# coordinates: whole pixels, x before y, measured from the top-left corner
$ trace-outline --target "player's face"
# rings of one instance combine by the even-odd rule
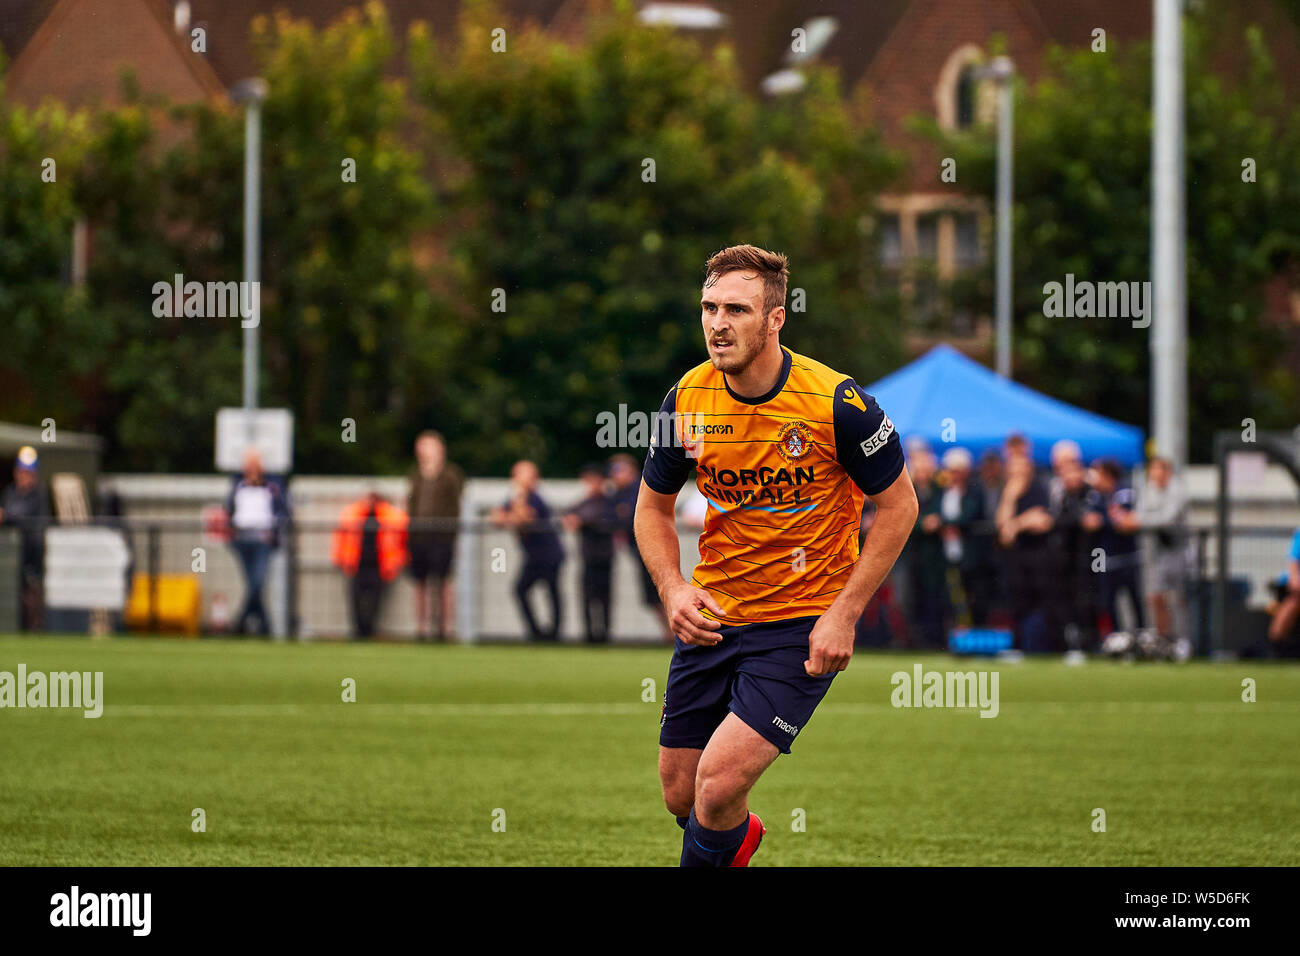
[[[741,272],[730,272],[718,278],[703,290],[701,319],[708,354],[715,368],[727,374],[741,374],[766,347],[772,323],[763,310],[764,285],[761,277]]]

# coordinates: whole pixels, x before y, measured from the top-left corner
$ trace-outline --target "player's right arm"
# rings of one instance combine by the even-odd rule
[[[643,479],[637,502],[634,521],[634,531],[639,552],[658,589],[670,628],[675,635],[687,644],[712,645],[721,642],[720,622],[703,617],[699,610],[706,608],[718,615],[724,614],[714,598],[704,589],[695,587],[685,580],[680,571],[680,549],[675,520],[676,493],[662,494],[651,489]]]
[[[671,632],[686,644],[713,645],[721,641],[720,623],[699,613],[703,607],[720,616],[724,613],[713,597],[703,589],[694,587],[683,578],[680,569],[680,550],[675,517],[676,500],[690,473],[692,467],[679,443],[675,440],[676,386],[668,393],[657,417],[637,499],[633,530],[640,555],[658,590]]]

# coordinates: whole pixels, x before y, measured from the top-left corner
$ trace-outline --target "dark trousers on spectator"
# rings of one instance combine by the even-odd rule
[[[922,648],[942,648],[946,643],[945,631],[950,611],[950,597],[942,572],[927,568],[927,572],[914,575],[909,583],[911,612],[912,646]]]
[[[1145,618],[1138,565],[1135,555],[1130,562],[1121,557],[1119,566],[1112,560],[1105,571],[1098,574],[1100,590],[1100,608],[1109,615],[1111,630],[1119,630],[1118,601],[1121,592],[1127,592],[1133,604],[1136,617],[1136,626],[1140,628],[1145,626]]]
[[[1082,650],[1092,648],[1096,643],[1097,575],[1093,574],[1084,559],[1074,555],[1067,554],[1062,556],[1060,574],[1054,574],[1051,584],[1053,594],[1055,619],[1062,628],[1068,649]]]
[[[559,562],[529,559],[525,563],[514,589],[520,612],[526,622],[529,640],[557,641],[562,613],[562,604],[558,586]],[[549,596],[552,611],[550,628],[544,630],[539,627],[529,602],[529,592],[536,583],[543,583]]]
[[[587,643],[606,643],[609,639],[611,612],[612,563],[605,561],[586,561],[583,568],[582,587],[583,615]]]
[[[1059,649],[1059,623],[1056,618],[1051,581],[1057,565],[1047,548],[1017,546],[1007,551],[1007,575],[1010,604],[1015,623],[1016,646],[1026,652],[1044,652]]]
[[[263,590],[267,574],[271,549],[270,544],[256,540],[235,540],[234,545],[242,567],[246,585],[246,594],[243,607],[235,625],[235,633],[244,633],[250,618],[257,617],[259,622],[258,633],[265,635],[269,632],[269,618],[263,603]]]
[[[984,628],[988,623],[989,615],[996,596],[997,580],[995,569],[989,563],[982,563],[975,566],[963,569],[960,575],[972,626],[976,628]]]
[[[39,566],[25,566],[20,569],[19,589],[20,605],[20,626],[23,631],[36,632],[43,630],[44,624],[43,569]]]
[[[373,636],[385,587],[385,583],[377,570],[360,569],[351,579],[350,587],[355,636],[361,639],[367,639]]]

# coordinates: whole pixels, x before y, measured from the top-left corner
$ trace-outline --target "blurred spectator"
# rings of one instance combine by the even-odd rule
[[[1018,647],[1027,652],[1054,650],[1057,638],[1050,589],[1051,582],[1050,535],[1052,524],[1047,491],[1035,474],[1033,463],[1025,451],[1013,451],[1009,440],[1005,483],[995,518],[1006,564],[1006,576]]]
[[[368,640],[374,633],[385,588],[396,577],[407,562],[407,534],[408,516],[380,496],[377,491],[371,490],[363,498],[347,507],[342,513],[332,541],[332,560],[350,580],[350,593],[355,637]]]
[[[1069,439],[1063,439],[1054,443],[1049,453],[1050,466],[1054,477],[1053,486],[1061,480],[1061,469],[1067,462],[1076,462],[1082,465],[1083,461],[1082,451],[1077,442]],[[1049,493],[1053,489],[1049,488]]]
[[[1165,458],[1154,458],[1148,463],[1145,486],[1138,497],[1136,514],[1119,516],[1122,530],[1147,532],[1144,539],[1147,594],[1155,627],[1160,635],[1172,639],[1176,638],[1182,616],[1182,602],[1187,572],[1187,531],[1186,526],[1188,503],[1181,481],[1174,475],[1171,463]]]
[[[581,556],[583,564],[581,594],[585,635],[588,643],[608,643],[611,623],[611,590],[614,549],[614,517],[613,504],[606,492],[604,474],[600,465],[588,464],[578,474],[584,490],[584,498],[566,513],[563,520],[567,529],[579,534]]]
[[[855,645],[875,647],[899,646],[907,632],[906,619],[899,605],[895,574],[887,576],[865,607],[861,616],[855,626]],[[860,543],[865,540],[875,516],[875,505],[868,499],[864,504],[860,526]]]
[[[1011,433],[1004,443],[1005,456],[1008,466],[1015,460],[1020,459],[1030,461],[1032,466],[1031,447],[1030,441],[1022,434],[1018,433]]]
[[[1126,591],[1133,605],[1137,628],[1144,627],[1144,613],[1139,571],[1140,562],[1135,523],[1131,520],[1136,498],[1132,489],[1122,484],[1124,473],[1117,461],[1106,459],[1095,463],[1092,472],[1095,493],[1089,507],[1098,518],[1089,523],[1097,529],[1096,546],[1102,548],[1106,568],[1100,574],[1100,606],[1106,617],[1101,623],[1105,633],[1119,629],[1119,594]]]
[[[414,524],[409,536],[410,572],[415,584],[416,640],[430,638],[443,641],[452,633],[454,616],[454,583],[451,573],[457,538],[454,524],[459,517],[465,478],[460,468],[447,460],[445,441],[437,431],[424,431],[417,437],[414,448],[416,461],[411,473],[407,512]]]
[[[1003,459],[996,450],[989,449],[981,456],[978,473],[979,486],[984,495],[985,513],[991,516],[995,514],[998,505],[1001,499],[1001,491],[1005,479]]]
[[[621,453],[610,457],[609,472],[613,485],[612,497],[619,538],[626,544],[640,578],[643,603],[654,612],[659,620],[663,639],[668,642],[674,641],[656,586],[637,549],[633,527],[634,518],[641,480],[641,472],[636,458],[626,453]]]
[[[0,495],[0,524],[18,527],[21,539],[20,568],[20,626],[25,631],[43,630],[44,618],[43,575],[44,529],[51,515],[48,497],[40,481],[38,455],[32,446],[23,446],[18,453],[13,470],[13,480]]]
[[[950,602],[946,579],[946,563],[942,535],[941,494],[935,483],[936,465],[934,455],[927,449],[917,448],[908,460],[908,467],[916,493],[919,507],[917,520],[899,561],[907,563],[908,606],[914,635],[913,646],[936,648],[944,646],[946,624],[949,616]]]
[[[1055,619],[1062,626],[1067,650],[1082,650],[1095,644],[1095,614],[1098,602],[1095,576],[1091,570],[1091,553],[1095,538],[1090,525],[1091,490],[1086,483],[1086,472],[1079,456],[1063,455],[1058,458],[1054,453],[1054,475],[1049,494],[1049,509],[1053,524],[1051,542],[1054,566],[1049,586],[1055,603]]]
[[[1272,615],[1268,635],[1270,641],[1274,648],[1289,642],[1292,637],[1297,622],[1300,618],[1300,527],[1292,537],[1286,560],[1285,570],[1277,584],[1277,596],[1270,609]]]
[[[1001,555],[996,546],[996,532],[995,517],[1000,500],[1005,477],[1003,460],[999,452],[988,448],[981,457],[977,477],[973,480],[983,497],[983,512],[985,519],[978,527],[977,535],[981,538],[985,557],[983,571],[987,589],[987,601],[990,618],[1006,616],[1007,609],[1005,575]]]
[[[992,512],[986,512],[985,492],[972,478],[972,456],[964,448],[952,448],[945,452],[941,462],[949,482],[941,497],[940,510],[944,523],[942,534],[947,559],[958,571],[972,626],[982,629],[987,623],[993,589],[991,562],[991,539],[984,525],[989,523]]]
[[[539,470],[533,462],[522,459],[511,468],[512,494],[505,504],[493,510],[491,519],[500,526],[514,528],[525,554],[524,565],[514,587],[516,599],[527,628],[528,638],[535,641],[557,641],[562,618],[562,603],[558,585],[558,573],[565,556],[561,541],[554,528],[551,510],[536,490],[540,480]],[[529,592],[538,583],[544,584],[551,603],[551,623],[545,631],[539,626],[529,603]]]
[[[243,571],[246,587],[245,602],[234,628],[236,633],[245,633],[251,619],[258,618],[257,634],[269,634],[270,625],[262,594],[272,551],[279,545],[281,531],[289,516],[287,497],[281,484],[264,474],[260,456],[255,448],[249,448],[244,455],[242,475],[235,477],[224,507],[232,530],[232,542]]]
[[[683,492],[678,515],[680,524],[685,528],[693,532],[701,532],[705,526],[709,504],[694,482],[690,482]]]

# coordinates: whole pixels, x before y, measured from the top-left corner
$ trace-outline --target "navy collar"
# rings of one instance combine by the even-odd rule
[[[783,359],[781,372],[775,385],[765,394],[755,397],[748,397],[740,395],[733,390],[727,381],[725,372],[723,376],[724,384],[729,395],[738,402],[750,405],[761,405],[775,398],[784,387],[788,379],[792,364],[792,357],[790,351],[782,347]]]

